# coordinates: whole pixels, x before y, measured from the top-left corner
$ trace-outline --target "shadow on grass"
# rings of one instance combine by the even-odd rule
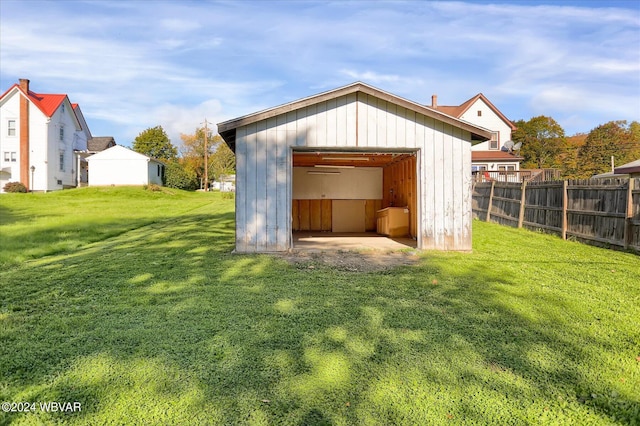
[[[0,205],[0,225],[6,225],[14,223],[23,219],[25,215],[22,215],[5,206]]]
[[[628,390],[634,383],[611,382],[611,372],[597,370],[599,363],[608,363],[625,344],[613,345],[610,338],[581,325],[586,314],[568,294],[522,282],[497,263],[491,268],[468,255],[469,263],[464,269],[452,269],[452,255],[426,255],[420,266],[367,274],[333,270],[326,266],[307,271],[266,255],[233,255],[233,215],[202,213],[144,226],[70,254],[46,258],[2,275],[1,337],[4,350],[0,357],[0,396],[3,401],[78,401],[83,404],[81,413],[2,413],[0,421],[29,420],[105,423],[381,424],[498,423],[581,423],[631,421],[640,406],[637,395]],[[637,384],[637,373],[620,371],[619,376]],[[633,335],[619,335],[619,339],[633,339]]]

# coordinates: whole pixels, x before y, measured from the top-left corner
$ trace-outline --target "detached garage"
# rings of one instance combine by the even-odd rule
[[[93,155],[87,158],[89,166],[88,172],[89,176],[88,182],[89,186],[147,185],[152,184],[163,185],[164,165],[162,162],[139,153],[122,146],[116,145]]]
[[[218,124],[218,132],[236,155],[236,252],[286,251],[292,248],[294,231],[352,232],[372,231],[392,236],[408,236],[416,239],[418,249],[471,251],[471,143],[491,139],[489,131],[359,82],[344,87]]]

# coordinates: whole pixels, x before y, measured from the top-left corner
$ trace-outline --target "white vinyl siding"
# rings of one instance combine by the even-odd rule
[[[7,123],[7,136],[14,137],[12,136],[16,136],[16,120],[8,120]]]

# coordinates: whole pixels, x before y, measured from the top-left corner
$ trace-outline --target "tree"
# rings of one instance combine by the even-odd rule
[[[201,187],[204,187],[203,183],[204,175],[204,152],[205,128],[197,128],[194,134],[181,134],[182,146],[180,150],[184,167],[193,171],[196,173],[197,177],[201,182]],[[212,138],[207,136],[207,156],[210,157],[213,153],[217,145],[222,139],[218,134]]]
[[[133,142],[132,146],[134,151],[141,153],[150,157],[162,160],[171,161],[177,159],[177,149],[170,141],[164,129],[160,126],[146,129],[137,136]]]
[[[194,171],[187,168],[179,161],[172,161],[167,164],[165,172],[165,185],[168,187],[186,190],[194,190],[198,188],[198,179],[196,174]]]
[[[578,154],[583,146],[584,146],[587,134],[583,133],[579,133],[566,138],[566,143],[562,153],[560,153],[558,157],[561,164],[561,170],[563,178],[570,179],[576,179],[582,177],[580,173],[579,166]]]
[[[235,156],[234,154],[224,141],[218,142],[215,151],[211,156],[209,160],[209,176],[218,181],[222,175],[235,174]],[[217,137],[221,139],[218,135]]]
[[[626,121],[611,121],[592,129],[586,138],[584,146],[580,150],[578,154],[578,165],[580,173],[580,177],[590,177],[596,174],[604,173],[611,170],[611,157],[613,157],[616,165],[621,165],[625,163],[640,159],[640,123],[634,121],[628,125]]]
[[[520,120],[514,123],[518,128],[512,135],[513,142],[522,142],[522,147],[519,153],[524,157],[523,168],[552,168],[561,166],[558,156],[565,144],[565,135],[564,130],[553,118],[544,116],[532,117],[529,121]]]

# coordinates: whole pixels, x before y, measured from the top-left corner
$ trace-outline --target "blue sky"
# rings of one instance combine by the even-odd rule
[[[387,1],[130,1],[71,1],[1,0],[0,5],[0,90],[4,91],[21,78],[28,78],[35,93],[67,93],[72,101],[80,104],[94,136],[114,136],[119,144],[128,146],[144,129],[162,124],[174,144],[180,144],[179,133],[193,133],[205,120],[215,123],[360,81],[417,102],[428,104],[435,93],[440,105],[457,105],[482,92],[512,121],[542,115],[551,116],[562,125],[568,135],[588,131],[611,120],[640,120],[640,0],[618,1],[469,1],[465,2]]]

